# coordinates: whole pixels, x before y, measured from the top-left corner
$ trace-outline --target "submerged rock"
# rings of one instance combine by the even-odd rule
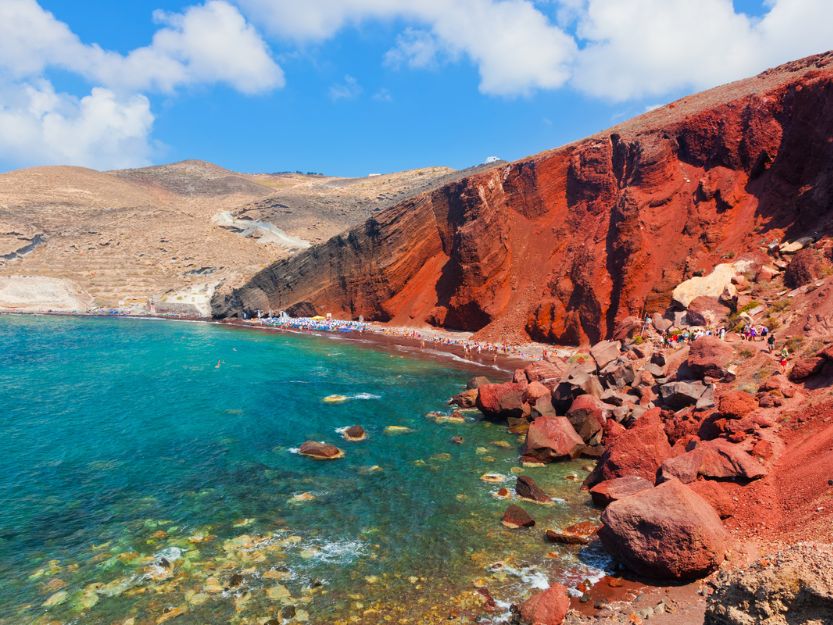
[[[359,425],[355,425],[347,428],[343,431],[343,437],[347,440],[353,442],[363,441],[367,438],[366,431]]]
[[[589,521],[583,521],[566,527],[560,530],[552,529],[547,529],[545,533],[547,539],[553,542],[564,544],[579,544],[584,545],[589,544],[599,529],[599,524]]]
[[[305,441],[299,449],[299,454],[319,460],[329,460],[338,459],[344,457],[344,452],[336,446],[315,441]]]
[[[552,503],[551,497],[544,492],[535,482],[531,477],[524,475],[518,475],[515,488],[516,492],[521,498],[539,503]]]
[[[531,527],[535,525],[535,520],[522,508],[514,504],[508,506],[502,518],[502,524],[506,527],[512,529]]]

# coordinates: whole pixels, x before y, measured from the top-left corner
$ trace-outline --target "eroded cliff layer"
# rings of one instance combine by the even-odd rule
[[[449,184],[390,208],[359,227],[261,271],[239,290],[214,296],[214,315],[231,317],[244,311],[292,309],[417,325],[427,323],[451,329],[478,331],[481,337],[527,338],[569,344],[608,337],[618,319],[666,308],[674,286],[698,271],[707,271],[722,258],[730,258],[776,239],[829,231],[833,214],[833,52],[790,63],[753,77],[679,100],[593,137]]]

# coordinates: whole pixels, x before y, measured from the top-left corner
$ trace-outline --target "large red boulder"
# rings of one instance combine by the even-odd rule
[[[754,411],[758,408],[758,402],[757,398],[749,393],[741,391],[730,391],[720,396],[718,404],[719,412],[725,417],[730,418],[739,419]]]
[[[525,401],[526,384],[509,382],[500,384],[484,384],[478,387],[478,393],[476,405],[487,418],[498,420],[512,418],[519,418],[528,416],[530,412],[529,406]]]
[[[581,438],[588,444],[594,444],[601,441],[601,434],[606,420],[607,406],[599,399],[591,395],[584,394],[575,398],[567,412],[567,417]]]
[[[527,379],[530,383],[535,381],[544,383],[549,386],[554,386],[565,373],[567,368],[565,364],[561,362],[552,363],[548,361],[542,360],[528,364],[524,369],[525,374]]]
[[[638,476],[625,476],[601,482],[589,490],[594,504],[600,507],[604,507],[615,501],[653,487],[653,482]]]
[[[813,248],[804,248],[796,253],[784,272],[784,282],[787,287],[795,289],[810,283],[822,277],[829,271],[830,263],[821,251]]]
[[[513,504],[508,506],[502,518],[502,524],[509,529],[514,529],[531,527],[535,525],[535,520],[522,508]]]
[[[819,372],[826,362],[825,358],[818,356],[805,358],[796,361],[788,376],[789,380],[793,382],[802,382],[806,380]]]
[[[731,311],[728,307],[721,303],[716,297],[706,296],[698,296],[691,301],[687,308],[687,320],[690,325],[701,326],[710,326],[724,321]]]
[[[699,378],[708,377],[721,379],[728,378],[731,374],[728,368],[734,357],[734,351],[730,345],[714,336],[702,336],[691,343],[688,358],[688,366],[692,373]]]
[[[725,557],[728,536],[718,515],[708,502],[678,480],[671,480],[654,488],[645,490],[610,504],[601,516],[603,527],[598,531],[603,546],[630,570],[646,577],[665,580],[692,580],[708,574],[717,568]]]
[[[543,462],[551,462],[557,460],[577,457],[584,447],[584,441],[576,432],[569,420],[565,417],[554,417],[544,416],[536,419],[529,426],[523,451],[523,456]]]
[[[556,416],[556,412],[552,403],[552,392],[542,383],[538,381],[533,381],[528,384],[525,393],[525,399],[530,407],[532,417],[545,416]]]
[[[561,625],[570,607],[570,602],[567,587],[557,583],[551,585],[547,590],[534,594],[519,606],[519,610],[522,622],[528,625]]]
[[[665,460],[671,456],[672,451],[660,417],[660,410],[655,408],[648,411],[639,418],[633,428],[625,430],[609,440],[607,448],[594,469],[585,482],[587,486],[593,486],[601,482],[628,475],[641,477],[653,483],[659,468]]]
[[[713,439],[715,440],[701,442],[693,449],[679,456],[666,460],[660,470],[660,479],[676,478],[684,483],[690,483],[701,477],[708,479],[747,482],[764,477],[767,473],[763,465],[754,457],[736,445],[724,439]]]

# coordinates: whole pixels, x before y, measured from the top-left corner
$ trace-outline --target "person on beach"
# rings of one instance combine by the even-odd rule
[[[779,363],[781,367],[782,371],[786,368],[786,366],[789,356],[789,351],[785,343],[785,345],[782,348],[780,356],[780,360]]]
[[[768,353],[772,353],[775,347],[775,336],[773,333],[769,333],[767,340],[767,349]]]

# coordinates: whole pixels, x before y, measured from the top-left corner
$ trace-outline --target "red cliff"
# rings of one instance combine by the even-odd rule
[[[833,218],[833,51],[780,66],[757,76],[682,99],[582,141],[486,171],[399,204],[354,229],[287,260],[276,262],[235,291],[214,297],[215,316],[231,316],[245,310],[290,308],[411,325],[430,324],[451,329],[477,331],[482,337],[536,340],[572,344],[609,337],[617,320],[666,308],[673,287],[699,270],[708,272],[719,260],[755,250],[774,239],[829,232]]]

